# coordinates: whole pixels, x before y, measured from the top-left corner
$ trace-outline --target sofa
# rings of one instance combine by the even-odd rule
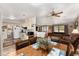
[[[31,37],[33,38],[29,38],[28,40],[20,40],[16,42],[15,41],[16,46],[16,50],[23,48],[30,45],[35,43],[37,38],[35,37]]]
[[[77,47],[78,43],[79,45],[79,40],[77,39],[78,40],[74,42],[74,43],[73,45],[70,41],[66,40],[62,40],[64,39],[53,37],[55,38],[51,38],[51,41],[63,44],[67,45],[66,57],[67,56],[73,56],[77,48],[74,47]],[[37,37],[34,37],[30,38],[30,39],[18,42],[16,42],[16,50],[20,49],[33,44],[36,43]]]
[[[60,43],[67,45],[67,47],[66,56],[70,56],[74,54],[74,47],[71,42],[65,40],[58,38],[60,39],[55,38],[57,39],[54,38],[51,38],[51,40],[55,42]]]

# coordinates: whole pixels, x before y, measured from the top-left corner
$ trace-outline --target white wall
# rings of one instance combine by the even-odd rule
[[[0,55],[4,54],[3,53],[3,45],[2,34],[2,24],[3,18],[1,14],[0,17]]]
[[[25,21],[22,25],[22,26],[26,26],[28,30],[29,29],[32,29],[35,33],[36,29],[36,17],[30,17],[30,18],[25,20]],[[33,24],[33,28],[32,26]]]
[[[0,21],[0,56],[1,54],[1,19]]]
[[[75,19],[75,17],[69,18],[63,18],[57,17],[51,18],[53,17],[49,18],[51,17],[46,18],[44,17],[42,18],[37,18],[37,25],[48,25],[61,24],[67,24],[74,21]]]

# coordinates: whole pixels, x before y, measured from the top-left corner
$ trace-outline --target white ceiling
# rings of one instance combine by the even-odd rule
[[[6,20],[11,20],[7,18],[10,16],[14,16],[17,18],[13,20],[16,21],[17,20],[21,21],[26,20],[24,19],[34,16],[38,17],[35,19],[37,19],[37,23],[42,24],[46,23],[47,25],[48,20],[48,18],[50,23],[51,22],[53,22],[49,24],[56,23],[54,24],[59,23],[60,20],[61,22],[62,23],[67,22],[71,22],[75,20],[76,17],[79,13],[79,4],[75,3],[77,4],[73,3],[69,3],[71,4],[65,3],[0,3],[0,11],[3,15],[3,19]],[[62,13],[60,18],[53,17],[55,18],[49,18],[46,17],[50,12],[51,11],[53,10],[51,9],[57,9],[55,10],[63,11],[63,15]],[[53,19],[54,20],[51,20],[49,19]]]

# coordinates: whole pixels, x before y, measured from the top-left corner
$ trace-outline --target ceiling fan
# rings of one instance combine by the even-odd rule
[[[47,17],[55,16],[56,17],[60,17],[60,14],[64,13],[62,11],[58,12],[57,13],[54,9],[51,13],[50,11],[50,15]]]

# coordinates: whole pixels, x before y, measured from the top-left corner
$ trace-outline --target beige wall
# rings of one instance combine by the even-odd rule
[[[78,27],[77,28],[79,32],[79,19],[78,21]]]
[[[79,25],[77,28],[79,32]]]
[[[68,34],[71,34],[74,28],[74,24],[72,23],[70,24],[68,24]]]
[[[74,23],[70,23],[72,24],[68,24],[68,31],[70,35],[73,30],[74,28]],[[78,27],[77,28],[79,32],[79,19],[78,21]]]
[[[48,32],[51,33],[52,33],[52,26],[48,26]]]

